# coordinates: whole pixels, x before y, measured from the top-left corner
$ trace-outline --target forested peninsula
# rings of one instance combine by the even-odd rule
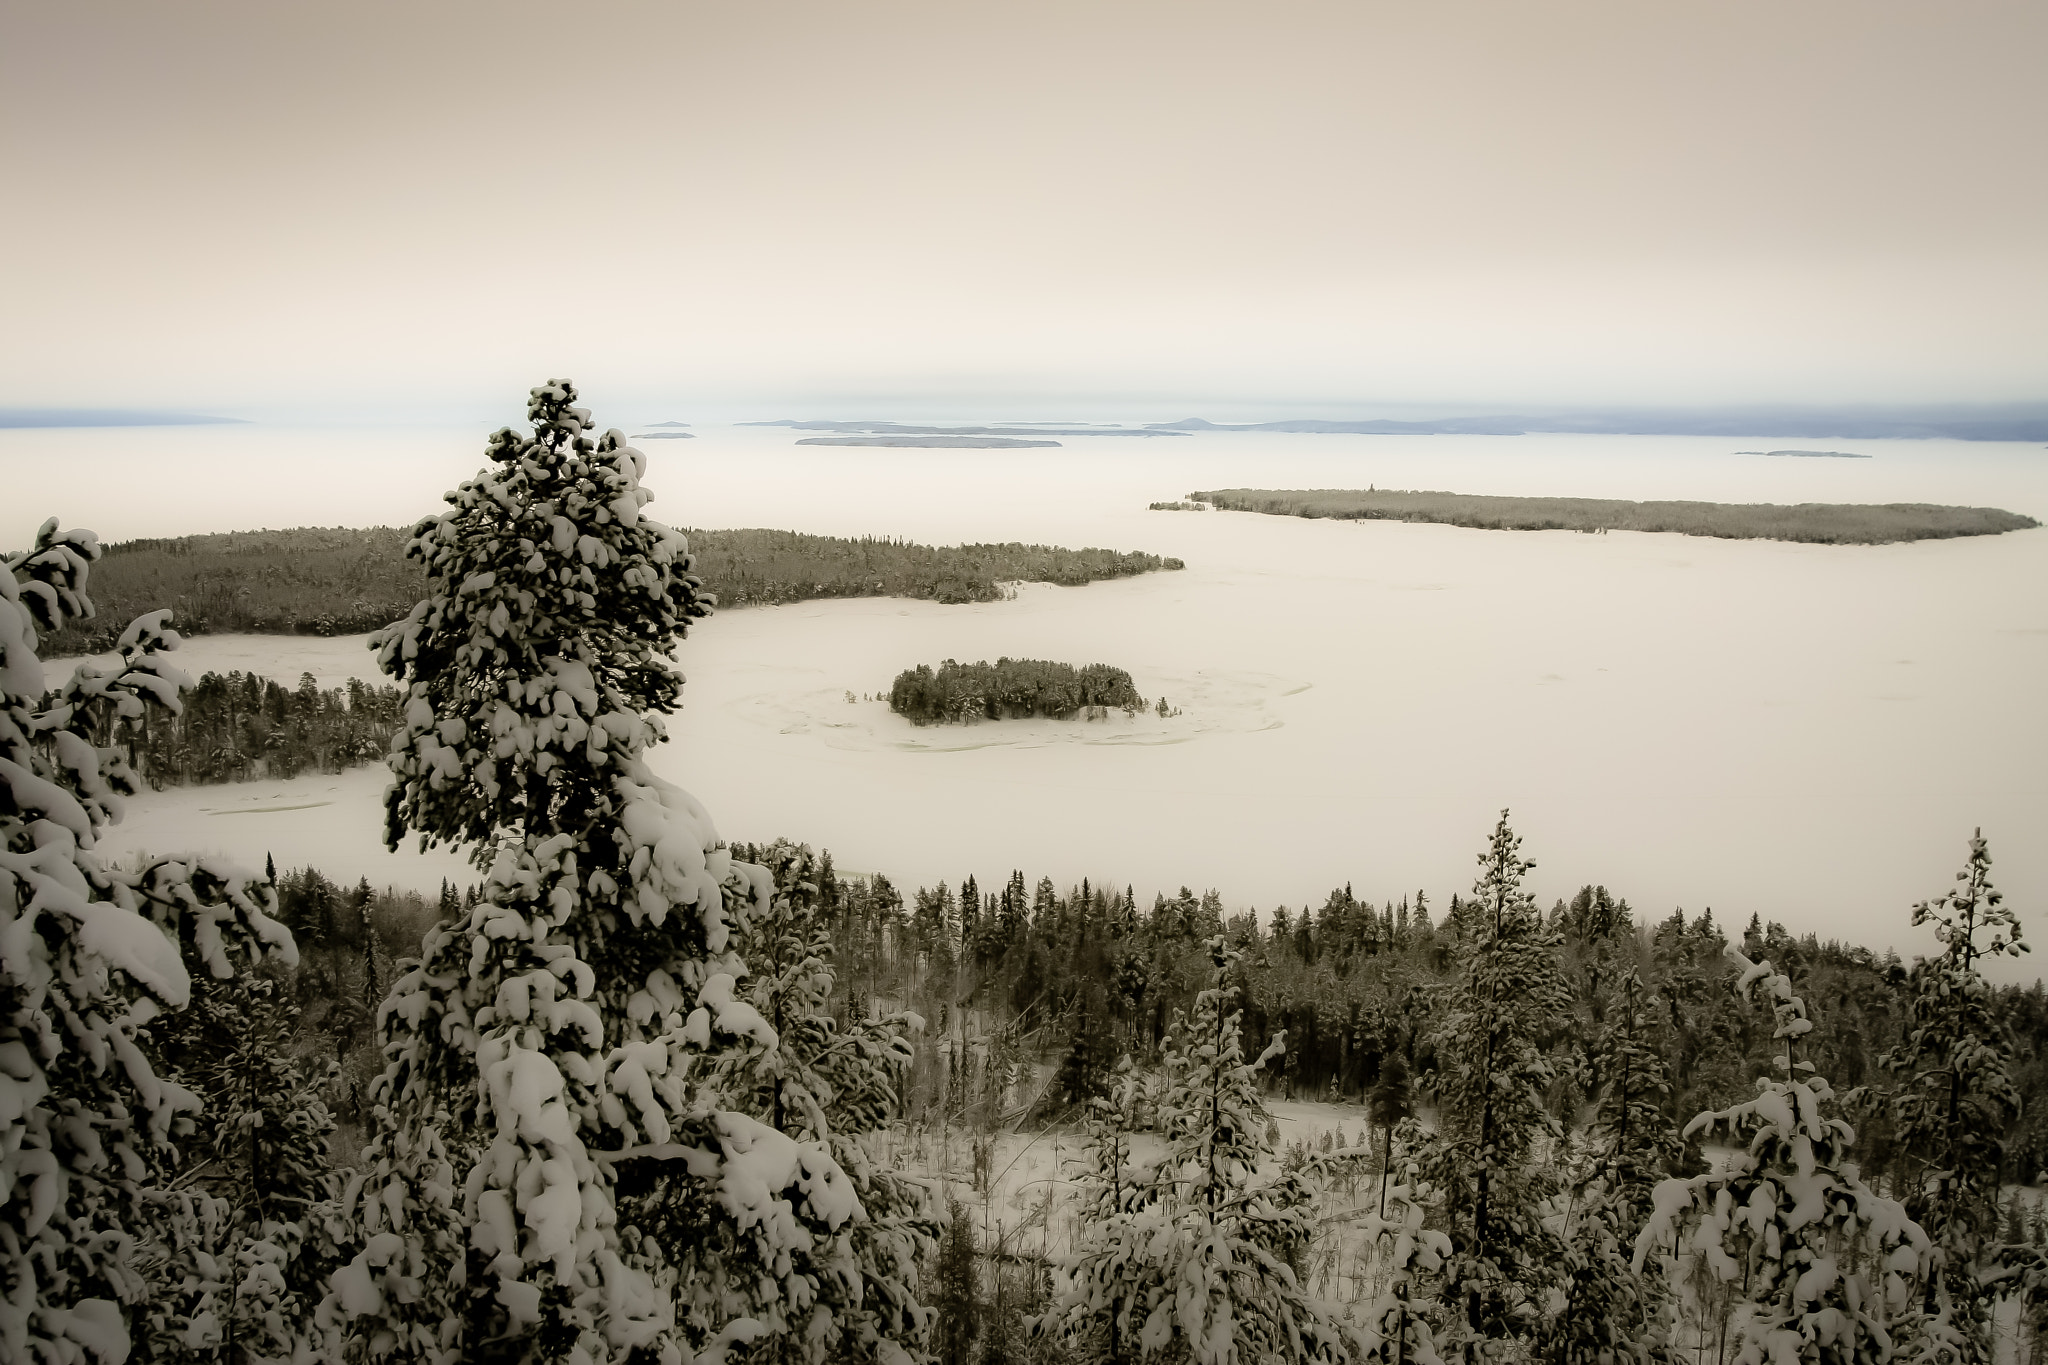
[[[1235,488],[1190,493],[1187,497],[1222,509],[1313,518],[1430,522],[1482,529],[1667,532],[1727,539],[1766,539],[1825,544],[1879,544],[1993,534],[2039,527],[2035,518],[1999,509],[1911,503],[1869,504],[1732,504],[1692,501],[1646,501],[1553,497],[1517,497],[1406,490],[1278,490]]]
[[[110,545],[92,571],[96,617],[57,630],[44,643],[50,657],[110,649],[129,621],[146,611],[169,607],[177,630],[189,634],[232,632],[331,635],[368,632],[405,616],[426,593],[425,573],[404,551],[412,532],[390,527],[359,529],[313,527],[136,540]],[[948,603],[998,601],[1007,581],[1045,582],[1066,586],[1183,567],[1181,560],[1137,552],[1008,543],[934,547],[886,537],[843,538],[765,529],[687,531],[699,574],[722,607],[769,605],[832,597],[897,596]]]

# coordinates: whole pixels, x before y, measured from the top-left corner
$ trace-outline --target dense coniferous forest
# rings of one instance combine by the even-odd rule
[[[48,523],[0,582],[0,1358],[55,1361],[344,1360],[670,1362],[1061,1362],[1659,1365],[2033,1365],[2048,1342],[2048,1229],[2036,1185],[2048,1176],[2048,997],[1988,983],[1982,967],[2027,950],[1981,834],[1962,842],[1955,882],[1906,911],[1925,951],[1911,961],[1706,912],[1641,915],[1597,883],[1543,908],[1507,813],[1482,832],[1470,891],[1363,899],[1350,886],[1268,915],[1202,894],[968,876],[909,894],[793,842],[729,845],[643,758],[682,686],[665,655],[708,608],[694,560],[640,510],[644,464],[552,381],[531,392],[532,435],[495,434],[484,470],[414,540],[427,598],[378,640],[380,665],[409,697],[390,746],[385,836],[465,847],[481,880],[425,898],[181,855],[110,867],[92,843],[142,781],[113,726],[176,710],[162,611],[125,629],[117,658],[47,687],[38,643],[85,613],[95,537]],[[1080,1139],[1077,1168],[1037,1180],[998,1211],[993,1194],[1032,1144],[1059,1127]],[[1355,1137],[1284,1143],[1273,1109],[1287,1098],[1349,1117]]]
[[[918,724],[1040,716],[1067,717],[1084,712],[1103,713],[1112,708],[1133,712],[1147,705],[1125,670],[1102,664],[1076,666],[1062,663],[1002,657],[993,666],[984,661],[967,665],[945,659],[936,670],[924,664],[900,673],[889,690],[890,709]]]
[[[334,635],[370,632],[406,615],[427,588],[419,564],[404,557],[410,531],[388,528],[304,528],[140,540],[111,545],[93,571],[97,617],[56,630],[43,647],[49,657],[108,650],[128,621],[146,611],[169,607],[182,634],[233,632]],[[952,603],[998,601],[1008,581],[1048,582],[1068,586],[1182,567],[1181,561],[1142,553],[1007,543],[934,547],[883,537],[840,538],[764,529],[686,531],[706,589],[725,607],[783,604],[820,598],[889,595]]]
[[[1761,538],[1827,544],[1874,544],[1992,534],[2039,527],[2036,519],[1999,509],[1921,504],[1726,504],[1690,501],[1633,501],[1566,497],[1514,497],[1411,490],[1273,490],[1238,488],[1192,492],[1188,497],[1223,509],[1312,518],[1430,522],[1485,529],[1668,532],[1731,539]]]
[[[123,744],[130,763],[155,787],[231,781],[254,777],[289,778],[304,772],[335,772],[380,758],[399,723],[404,700],[396,688],[350,680],[345,688],[320,689],[311,674],[304,674],[291,690],[270,679],[237,670],[224,675],[208,672],[183,694],[176,714],[149,717],[145,723],[117,724],[97,740]]]

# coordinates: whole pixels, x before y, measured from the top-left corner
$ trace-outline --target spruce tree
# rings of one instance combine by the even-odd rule
[[[1105,1179],[1114,1179],[1110,1213],[1089,1218],[1077,1251],[1061,1268],[1052,1303],[1037,1329],[1097,1358],[1191,1360],[1198,1365],[1250,1365],[1254,1362],[1349,1361],[1352,1347],[1323,1304],[1310,1295],[1296,1268],[1313,1233],[1318,1165],[1278,1171],[1256,1074],[1283,1050],[1278,1036],[1254,1062],[1244,1060],[1234,952],[1220,936],[1209,941],[1210,981],[1187,1016],[1176,1014],[1156,1105],[1166,1152],[1158,1162],[1125,1177],[1100,1174],[1120,1162],[1095,1138],[1098,1208]]]
[[[572,385],[553,381],[531,392],[529,436],[502,429],[488,443],[492,466],[448,495],[449,510],[420,522],[407,551],[425,567],[429,596],[375,639],[380,665],[406,688],[404,727],[391,745],[386,840],[465,846],[486,880],[466,916],[435,928],[379,1012],[386,1068],[375,1086],[376,1134],[343,1199],[351,1251],[322,1310],[371,1360],[678,1360],[791,1333],[818,1359],[816,1267],[856,1274],[848,1239],[862,1209],[849,1179],[822,1142],[797,1140],[736,1107],[705,1077],[730,1052],[768,1054],[776,1032],[740,994],[739,933],[773,904],[769,873],[733,860],[701,806],[647,768],[683,684],[667,654],[709,607],[683,536],[645,516],[644,459],[614,431],[594,440]],[[664,1218],[690,1220],[695,1238],[665,1245],[645,1232],[657,1189]]]
[[[1380,1210],[1364,1219],[1366,1231],[1378,1249],[1387,1285],[1367,1311],[1361,1361],[1381,1365],[1443,1365],[1425,1300],[1418,1300],[1417,1289],[1439,1276],[1452,1249],[1450,1238],[1438,1230],[1426,1227],[1425,1201],[1406,1179],[1402,1184],[1383,1186]]]
[[[885,1166],[865,1141],[879,1131],[897,1108],[899,1086],[912,1058],[910,1036],[923,1022],[911,1013],[850,1021],[843,1029],[831,1013],[834,983],[833,950],[819,891],[819,865],[808,847],[780,840],[757,855],[775,880],[772,910],[746,924],[743,946],[751,972],[743,996],[774,1028],[779,1045],[768,1052],[731,1052],[714,1063],[712,1081],[739,1108],[797,1140],[825,1145],[851,1180],[865,1215],[852,1226],[849,1246],[856,1278],[814,1271],[815,1292],[808,1332],[820,1338],[830,1361],[894,1361],[918,1350],[930,1331],[934,1311],[920,1302],[920,1268],[938,1244],[939,1224],[931,1182]],[[745,1359],[780,1362],[816,1358],[808,1341],[765,1339]]]
[[[1614,982],[1603,1012],[1608,1021],[1595,1042],[1594,1057],[1601,1083],[1588,1136],[1590,1149],[1584,1164],[1574,1175],[1561,1235],[1562,1303],[1546,1318],[1539,1340],[1539,1356],[1558,1365],[1609,1365],[1615,1361],[1653,1358],[1661,1354],[1660,1288],[1637,1272],[1633,1262],[1634,1239],[1652,1209],[1652,1188],[1680,1151],[1665,1109],[1670,1091],[1665,1066],[1648,1033],[1654,1007],[1636,970],[1621,967],[1610,943],[1600,973]]]
[[[1693,1118],[1684,1135],[1723,1133],[1733,1149],[1722,1169],[1662,1182],[1653,1191],[1654,1210],[1637,1239],[1633,1264],[1640,1273],[1654,1254],[1663,1262],[1667,1282],[1699,1344],[1720,1341],[1719,1352],[1736,1365],[1858,1365],[1890,1359],[1899,1326],[1920,1337],[1924,1359],[1943,1355],[1931,1333],[1915,1330],[1920,1286],[1930,1260],[1929,1238],[1899,1204],[1867,1188],[1847,1154],[1855,1136],[1848,1122],[1829,1112],[1837,1100],[1829,1082],[1798,1056],[1799,1041],[1813,1029],[1803,1000],[1768,961],[1752,962],[1732,946],[1727,953],[1742,970],[1735,991],[1746,1000],[1759,991],[1772,1010],[1778,1077],[1757,1079],[1754,1099]]]
[[[931,1344],[935,1365],[973,1365],[980,1321],[976,1234],[973,1222],[957,1199],[949,1200],[948,1217],[935,1265],[935,1325]]]
[[[1556,1179],[1541,1161],[1544,1145],[1561,1137],[1561,1126],[1543,1102],[1553,1075],[1542,1046],[1562,1022],[1569,1000],[1555,936],[1542,931],[1539,911],[1521,883],[1529,868],[1504,810],[1480,862],[1472,897],[1459,907],[1465,937],[1457,979],[1448,996],[1446,1021],[1433,1040],[1438,1063],[1433,1079],[1439,1110],[1439,1132],[1423,1166],[1445,1203],[1452,1251],[1444,1267],[1442,1348],[1455,1359],[1483,1354],[1482,1342],[1526,1340],[1539,1325],[1543,1297],[1556,1275],[1555,1233],[1542,1220],[1542,1204],[1555,1190]]]
[[[1958,1329],[1968,1360],[1989,1359],[1992,1303],[1981,1291],[1982,1272],[1998,1243],[1998,1197],[2004,1157],[2004,1135],[2020,1114],[2021,1098],[2012,1078],[2012,1046],[1991,989],[1977,967],[1980,960],[2027,952],[2016,916],[1990,882],[1988,846],[1979,829],[1970,840],[1968,859],[1949,892],[1914,907],[1913,925],[1933,923],[1941,955],[1914,965],[1907,1035],[1882,1062],[1902,1080],[1891,1100],[1897,1135],[1917,1167],[1905,1205],[1934,1240],[1936,1267],[1925,1288],[1924,1312]]]
[[[292,938],[273,917],[273,888],[213,858],[160,858],[131,871],[101,861],[95,842],[141,781],[124,754],[126,737],[156,713],[175,712],[184,677],[161,656],[180,642],[163,610],[140,616],[121,634],[114,665],[82,664],[56,689],[47,687],[39,652],[41,634],[93,616],[87,580],[101,549],[91,531],[60,531],[52,518],[27,551],[0,556],[0,1355],[10,1360],[101,1361],[169,1356],[210,1329],[193,1315],[194,1298],[222,1288],[231,1274],[202,1251],[229,1211],[222,1201],[177,1186],[200,1101],[152,1060],[142,1033],[152,1020],[191,1003],[194,971],[222,981],[263,961],[296,962]]]
[[[146,1040],[170,1071],[203,1101],[182,1184],[211,1196],[214,1206],[192,1244],[223,1269],[220,1278],[183,1285],[181,1341],[199,1357],[235,1365],[292,1358],[303,1347],[327,1346],[306,1333],[333,1265],[323,1212],[314,1206],[335,1194],[328,1143],[334,1124],[319,1093],[338,1070],[292,1054],[300,1011],[270,979],[245,973],[226,980],[197,979],[190,1007],[153,1020]]]

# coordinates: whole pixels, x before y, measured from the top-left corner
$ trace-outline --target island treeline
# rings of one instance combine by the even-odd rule
[[[238,670],[224,674],[208,672],[183,693],[180,711],[132,723],[113,721],[99,740],[121,745],[134,768],[154,787],[226,782],[250,778],[291,778],[306,772],[333,773],[381,757],[400,722],[404,698],[397,688],[350,679],[344,688],[321,689],[312,675],[303,672],[296,687],[288,689],[268,678]]]
[[[177,630],[189,634],[232,632],[331,635],[365,633],[403,617],[426,592],[422,568],[403,553],[410,531],[387,528],[302,528],[136,540],[110,545],[92,571],[96,617],[68,624],[44,643],[49,657],[109,650],[127,623],[142,612],[169,607]],[[687,531],[699,574],[723,607],[769,605],[832,597],[899,596],[948,603],[998,601],[1007,581],[1047,582],[1066,586],[1183,567],[1180,560],[1138,552],[1009,543],[935,547],[887,537],[842,538],[766,529],[694,530]]]
[[[1477,495],[1411,490],[1273,490],[1238,488],[1191,492],[1188,497],[1223,509],[1312,518],[1428,522],[1483,529],[1666,532],[1730,539],[1760,538],[1826,544],[1876,544],[1994,534],[2038,527],[2037,519],[1999,509],[1910,503],[1872,504],[1729,504],[1689,501],[1631,501],[1606,499]]]
[[[895,678],[888,697],[891,709],[919,724],[1043,716],[1067,718],[1088,709],[1105,711],[1112,708],[1133,712],[1146,706],[1126,670],[1099,663],[1078,666],[1058,662],[1002,657],[993,666],[984,660],[968,665],[945,659],[936,670],[925,664],[904,671]]]
[[[828,597],[900,596],[952,604],[1000,600],[1004,583],[1024,581],[1073,586],[1149,572],[1181,570],[1182,560],[1143,553],[1090,548],[1077,549],[1012,542],[933,547],[891,538],[835,538],[772,530],[690,531],[700,575],[723,607],[774,604]]]

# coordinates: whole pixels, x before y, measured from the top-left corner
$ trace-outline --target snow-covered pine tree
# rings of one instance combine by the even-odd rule
[[[883,1165],[868,1144],[896,1109],[899,1085],[912,1059],[911,1036],[923,1022],[909,1012],[841,1024],[832,1015],[833,947],[819,886],[820,868],[809,847],[779,840],[756,855],[775,880],[772,909],[744,925],[742,947],[751,972],[742,995],[774,1028],[779,1046],[766,1052],[734,1051],[715,1059],[710,1082],[739,1108],[794,1139],[826,1145],[851,1180],[866,1215],[852,1224],[849,1249],[859,1277],[850,1279],[813,1267],[816,1299],[801,1339],[766,1337],[743,1355],[747,1361],[792,1362],[815,1358],[813,1338],[832,1362],[908,1362],[923,1348],[935,1314],[921,1302],[920,1267],[936,1248],[940,1229],[931,1183]],[[694,1246],[680,1265],[686,1275],[715,1273],[715,1267],[695,1263],[716,1248]],[[659,1234],[646,1218],[642,1231]]]
[[[224,979],[260,958],[296,962],[291,936],[269,914],[275,899],[255,878],[214,859],[160,859],[131,872],[109,867],[94,852],[96,837],[138,785],[117,741],[155,708],[175,709],[183,677],[160,657],[179,642],[162,610],[139,618],[122,634],[115,666],[82,665],[56,690],[46,687],[38,634],[93,615],[86,582],[100,546],[89,531],[60,532],[52,518],[29,550],[0,557],[0,1073],[0,1358],[112,1363],[175,1350],[195,1327],[168,1287],[219,1283],[218,1269],[192,1255],[207,1226],[225,1213],[217,1202],[173,1188],[181,1141],[190,1135],[199,1102],[190,1090],[158,1074],[136,1036],[152,1018],[190,1003],[193,966]]]
[[[1134,1175],[1129,1215],[1089,1222],[1038,1329],[1081,1351],[1117,1350],[1124,1360],[1190,1361],[1197,1365],[1252,1365],[1256,1362],[1346,1362],[1352,1358],[1351,1341],[1298,1278],[1296,1265],[1313,1233],[1320,1163],[1278,1171],[1256,1075],[1285,1045],[1278,1035],[1255,1062],[1244,1060],[1237,996],[1237,954],[1220,935],[1206,944],[1213,972],[1189,1016],[1177,1015],[1165,1052],[1164,1078],[1155,1103],[1167,1152],[1152,1169]]]
[[[1452,1249],[1450,1240],[1443,1232],[1425,1227],[1425,1197],[1406,1182],[1382,1187],[1380,1210],[1364,1219],[1366,1232],[1378,1247],[1387,1281],[1384,1289],[1368,1311],[1359,1365],[1443,1365],[1425,1303],[1416,1299],[1417,1282],[1440,1274]],[[1412,1121],[1404,1121],[1402,1128],[1412,1127]]]
[[[644,458],[614,431],[594,440],[572,385],[553,381],[531,392],[531,436],[500,430],[489,441],[491,467],[449,495],[450,510],[421,522],[408,549],[426,570],[430,595],[377,639],[380,665],[408,687],[404,727],[392,742],[386,841],[465,844],[487,880],[463,918],[436,927],[379,1012],[386,1064],[374,1092],[377,1131],[344,1200],[353,1257],[336,1272],[323,1312],[372,1360],[720,1361],[733,1345],[813,1327],[811,1265],[856,1275],[847,1240],[862,1210],[848,1178],[821,1143],[799,1141],[728,1104],[704,1076],[726,1050],[773,1051],[776,1033],[739,994],[738,929],[771,906],[773,882],[764,869],[734,862],[700,804],[651,772],[644,760],[683,684],[667,653],[708,606],[682,535],[642,515]],[[645,1234],[648,1198],[620,1195],[618,1170],[626,1164],[721,1252],[718,1275],[682,1277],[674,1249]]]
[[[1828,1082],[1797,1056],[1797,1041],[1813,1028],[1802,999],[1768,961],[1753,962],[1731,946],[1727,952],[1742,970],[1735,989],[1746,1000],[1759,989],[1772,1008],[1780,1078],[1758,1078],[1755,1099],[1693,1118],[1684,1136],[1724,1131],[1735,1146],[1722,1169],[1659,1183],[1653,1191],[1654,1210],[1637,1239],[1633,1263],[1640,1273],[1654,1254],[1662,1259],[1668,1282],[1698,1340],[1734,1365],[1859,1365],[1893,1358],[1896,1321],[1917,1316],[1917,1291],[1930,1261],[1928,1237],[1899,1204],[1868,1189],[1847,1154],[1855,1136],[1848,1122],[1827,1113],[1836,1098]]]
[[[1636,969],[1622,965],[1610,939],[1598,977],[1612,982],[1593,1059],[1600,1080],[1585,1165],[1575,1174],[1562,1233],[1563,1301],[1546,1317],[1537,1355],[1557,1365],[1602,1365],[1659,1358],[1661,1285],[1638,1274],[1633,1262],[1634,1239],[1652,1209],[1652,1189],[1681,1149],[1664,1109],[1670,1092],[1665,1064],[1653,1045],[1649,1029],[1653,1005]]]
[[[1145,1104],[1143,1080],[1125,1056],[1105,1092],[1088,1100],[1085,1133],[1086,1168],[1078,1182],[1076,1218],[1093,1243],[1120,1244],[1128,1238],[1123,1230],[1146,1205],[1156,1171],[1134,1160],[1131,1142]],[[1083,1254],[1057,1269],[1052,1307],[1030,1324],[1033,1339],[1063,1339],[1084,1359],[1117,1365],[1138,1359],[1135,1328],[1117,1291],[1126,1268],[1108,1259]]]
[[[1967,1360],[1989,1359],[1992,1303],[1982,1292],[1988,1258],[1999,1247],[1998,1203],[2006,1133],[2021,1110],[2020,1094],[2012,1078],[2012,1047],[1991,989],[1978,968],[1979,960],[2027,952],[2016,916],[1990,882],[1988,845],[1979,828],[1970,841],[1968,859],[1949,892],[1914,907],[1913,925],[1933,923],[1942,953],[1914,965],[1907,1034],[1882,1063],[1902,1080],[1891,1101],[1899,1139],[1918,1168],[1915,1186],[1902,1202],[1934,1242],[1935,1270],[1925,1285],[1923,1312],[1958,1328]]]
[[[1543,1102],[1552,1074],[1542,1046],[1561,1024],[1570,1000],[1555,936],[1542,931],[1540,913],[1521,882],[1529,868],[1504,810],[1480,862],[1472,897],[1459,905],[1464,934],[1457,979],[1447,995],[1445,1022],[1433,1040],[1438,1063],[1432,1080],[1439,1110],[1439,1131],[1422,1167],[1445,1204],[1452,1250],[1444,1269],[1440,1346],[1451,1360],[1481,1355],[1483,1342],[1525,1340],[1538,1328],[1543,1296],[1554,1280],[1557,1263],[1555,1235],[1542,1219],[1543,1202],[1556,1190],[1556,1179],[1540,1162],[1542,1143],[1558,1139],[1562,1127]]]

